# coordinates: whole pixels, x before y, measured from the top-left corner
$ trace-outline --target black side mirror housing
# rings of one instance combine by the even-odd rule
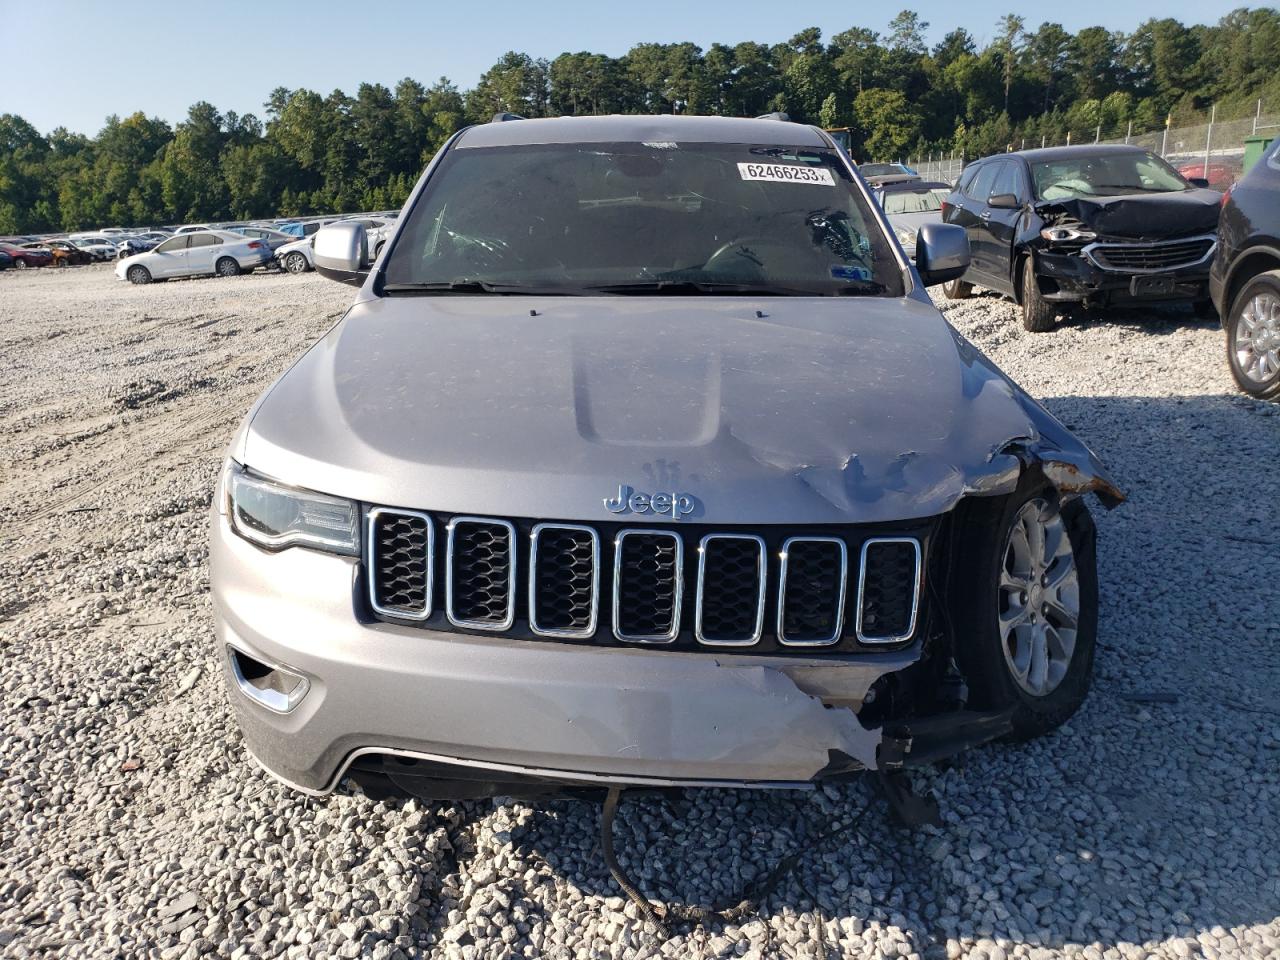
[[[920,227],[916,241],[915,256],[917,270],[924,286],[932,286],[958,279],[964,275],[970,263],[970,251],[967,233],[962,226],[940,223],[925,223]]]
[[[1210,187],[1210,182],[1208,179],[1201,177],[1192,177],[1187,179],[1190,184],[1198,188],[1206,189]]]
[[[1015,194],[1000,194],[989,197],[987,204],[989,207],[997,209],[1017,209],[1021,208],[1022,204]]]

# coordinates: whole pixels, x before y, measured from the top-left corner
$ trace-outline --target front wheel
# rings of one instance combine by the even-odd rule
[[[943,292],[945,297],[950,300],[955,300],[966,299],[971,295],[973,288],[973,284],[958,278],[947,282],[943,286]]]
[[[1241,290],[1230,307],[1227,320],[1227,358],[1233,378],[1241,390],[1257,399],[1274,400],[1280,398],[1280,269],[1254,276]]]
[[[298,252],[292,252],[286,255],[283,263],[286,270],[293,274],[299,274],[306,271],[308,265],[305,256]]]
[[[137,285],[146,284],[152,282],[152,276],[146,267],[139,265],[133,265],[127,271],[126,276],[129,282]]]
[[[1027,474],[1015,493],[1003,502],[972,500],[961,531],[967,550],[974,550],[959,577],[962,612],[957,654],[965,672],[974,706],[988,710],[1012,709],[1013,738],[1026,740],[1053,731],[1074,714],[1086,697],[1091,680],[1097,629],[1098,597],[1094,525],[1082,498],[1062,503],[1053,488],[1035,474]]]
[[[241,268],[238,262],[232,257],[223,257],[217,261],[215,268],[218,275],[224,277],[233,277],[241,274]]]
[[[14,268],[21,270],[27,269],[28,265],[24,259],[18,258],[14,262]]]
[[[1056,311],[1052,303],[1045,299],[1039,288],[1033,263],[1029,258],[1024,262],[1021,273],[1022,287],[1022,322],[1025,329],[1030,332],[1047,332],[1053,329],[1056,319]]]

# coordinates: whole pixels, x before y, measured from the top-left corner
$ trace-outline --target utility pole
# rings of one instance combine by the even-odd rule
[[[1213,128],[1216,117],[1216,103],[1212,106],[1211,113],[1211,117],[1209,122],[1206,141],[1203,177],[1209,179],[1209,165]]]
[[[1260,119],[1262,107],[1262,99],[1258,98],[1255,115],[1253,119],[1252,130],[1252,134],[1256,135]]]
[[[1132,121],[1131,118],[1128,122],[1127,132],[1125,138],[1125,145],[1129,144],[1131,138],[1132,130]]]

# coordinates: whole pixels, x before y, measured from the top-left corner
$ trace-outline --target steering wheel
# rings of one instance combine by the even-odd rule
[[[774,239],[758,235],[743,235],[723,244],[715,250],[703,265],[702,271],[735,274],[747,273],[756,277],[764,274],[764,258],[760,255],[759,250],[784,246]]]
[[[494,237],[475,236],[450,232],[449,237],[455,254],[471,266],[487,268],[502,265],[510,266],[513,261],[518,263],[521,258],[512,256],[510,246],[506,240]]]

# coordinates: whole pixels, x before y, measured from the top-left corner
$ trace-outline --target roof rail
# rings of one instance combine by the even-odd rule
[[[789,122],[791,117],[785,112],[779,111],[775,111],[762,115],[758,116],[754,119],[767,120],[771,120]]]
[[[499,112],[494,114],[490,122],[502,122],[520,120],[526,119],[522,116],[507,112]]]

